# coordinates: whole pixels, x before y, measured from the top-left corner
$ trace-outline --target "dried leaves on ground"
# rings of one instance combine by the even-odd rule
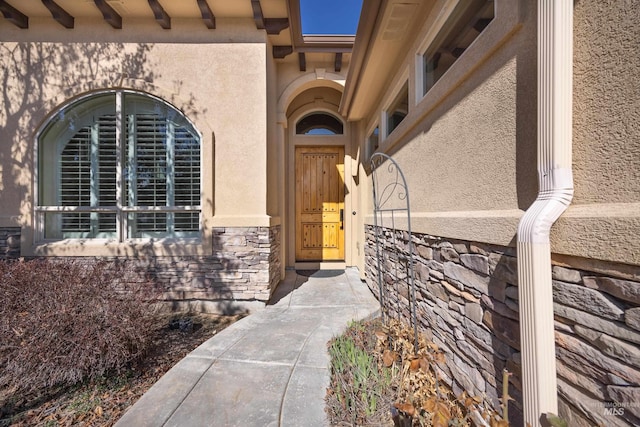
[[[463,394],[456,397],[438,376],[438,365],[445,363],[445,357],[436,344],[426,341],[423,336],[418,336],[418,350],[416,351],[413,330],[403,323],[392,319],[385,323],[378,319],[368,321],[353,323],[342,335],[333,339],[329,344],[329,352],[331,356],[331,380],[326,399],[328,416],[332,425],[341,426],[428,426],[441,427],[453,425],[458,426],[484,425],[494,427],[508,426],[495,411],[489,410],[480,397]]]

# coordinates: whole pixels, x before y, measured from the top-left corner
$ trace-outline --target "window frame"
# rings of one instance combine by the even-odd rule
[[[394,130],[398,128],[404,120],[409,114],[411,107],[409,92],[409,78],[404,78],[400,80],[401,84],[394,90],[394,94],[387,106],[383,111],[383,118],[384,138],[388,138],[392,134]],[[401,119],[392,128],[391,123],[392,120],[401,105],[406,105],[406,111]]]
[[[204,233],[203,220],[203,172],[202,168],[204,155],[202,135],[191,120],[177,108],[161,98],[145,92],[129,89],[107,89],[88,93],[70,100],[50,114],[35,135],[34,158],[34,244],[61,242],[69,243],[76,242],[116,243],[120,244],[128,242],[181,241],[202,242]],[[129,191],[124,179],[124,172],[130,159],[126,152],[127,146],[125,126],[126,122],[125,97],[133,95],[139,99],[132,102],[141,103],[140,100],[162,106],[164,112],[174,112],[186,126],[198,144],[199,150],[199,205],[164,206],[127,206],[125,191]],[[111,98],[115,104],[115,124],[116,163],[115,182],[116,202],[115,206],[64,206],[59,203],[55,205],[47,205],[41,202],[41,181],[43,174],[41,168],[41,159],[46,153],[50,155],[52,151],[61,155],[60,149],[69,141],[61,137],[75,131],[63,125],[56,135],[52,136],[56,141],[49,145],[42,139],[54,124],[56,117],[64,116],[85,103],[102,98]],[[116,213],[116,228],[115,235],[111,237],[74,237],[46,238],[46,214],[67,212],[90,213]],[[139,213],[152,213],[154,212],[169,213],[198,212],[198,229],[188,236],[184,236],[168,234],[155,236],[136,236],[137,230],[128,223],[136,221],[128,218]],[[97,105],[88,109],[89,114],[97,110],[106,109],[110,101],[106,101],[102,106],[98,100]],[[58,164],[50,167],[57,178],[62,173]],[[53,186],[58,186],[59,180],[55,179]],[[65,118],[61,123],[67,123]],[[55,157],[56,163],[60,157]]]
[[[379,146],[385,145],[397,128],[402,126],[406,119],[412,112],[414,106],[412,100],[411,93],[414,82],[410,75],[409,66],[404,66],[393,80],[393,85],[385,92],[384,101],[380,104],[382,108],[378,109],[377,120],[379,123]],[[407,113],[403,119],[393,130],[389,131],[389,126],[390,110],[396,105],[398,100],[404,92],[405,86],[407,89],[407,95],[408,99],[407,108]]]
[[[381,129],[378,121],[376,121],[366,134],[365,145],[366,160],[368,161],[375,152],[379,150],[382,139]],[[376,139],[374,143],[374,135]]]
[[[466,14],[471,5],[466,3],[462,0],[458,0],[447,3],[431,25],[428,32],[425,36],[415,56],[415,69],[416,73],[415,98],[418,102],[427,96],[432,89],[444,78],[447,76],[449,69],[453,69],[463,56],[464,52],[451,63],[451,65],[427,88],[426,63],[425,57],[429,54],[434,54],[434,50],[439,49],[439,46],[448,35],[443,33],[444,28],[453,21],[460,19]],[[493,3],[493,17],[487,26],[481,30],[465,50],[469,50],[486,31],[489,26],[497,20],[497,5],[495,0],[491,0]]]

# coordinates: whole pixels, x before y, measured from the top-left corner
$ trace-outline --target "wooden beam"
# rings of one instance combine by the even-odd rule
[[[289,27],[289,18],[264,18],[263,20],[264,24],[267,34],[273,35],[277,35],[283,30]]]
[[[339,52],[335,54],[335,61],[334,66],[335,72],[340,72],[341,70],[342,64],[342,60],[343,54]]]
[[[102,13],[104,18],[113,28],[118,29],[122,29],[122,17],[104,0],[93,0],[96,6]]]
[[[267,34],[273,35],[277,35],[284,29],[289,27],[289,18],[266,18],[264,17],[260,2],[259,0],[251,0],[251,3],[253,12],[253,16],[257,29],[266,29]]]
[[[28,29],[28,24],[29,18],[24,14],[12,6],[8,4],[5,0],[0,0],[0,10],[5,18],[12,23],[22,29]]]
[[[253,16],[256,26],[257,29],[265,29],[265,25],[264,18],[261,6],[259,0],[251,0],[251,4],[253,12]]]
[[[215,29],[216,27],[215,17],[208,4],[206,0],[196,0],[201,13],[204,22],[208,29]]]
[[[61,7],[53,0],[41,0],[44,6],[48,8],[51,13],[53,18],[59,23],[66,28],[70,29],[74,28],[74,17]]]
[[[166,12],[161,5],[158,0],[148,0],[149,5],[153,11],[155,19],[160,25],[164,29],[171,29],[171,18]]]
[[[304,52],[300,52],[298,53],[299,61],[299,69],[301,72],[305,72],[306,70],[306,56]]]
[[[272,53],[273,51],[273,57],[276,59],[282,59],[293,52],[293,47],[290,45],[275,45],[277,46],[273,46]]]
[[[267,34],[273,35],[277,35],[284,29],[289,27],[289,18],[264,18],[264,17],[260,2],[259,0],[251,0],[251,3],[253,12],[253,16],[257,29],[266,29]]]

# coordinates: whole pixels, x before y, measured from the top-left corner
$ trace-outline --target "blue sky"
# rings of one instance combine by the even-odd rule
[[[300,0],[302,31],[303,35],[316,34],[326,34],[355,35],[362,4],[362,0]]]

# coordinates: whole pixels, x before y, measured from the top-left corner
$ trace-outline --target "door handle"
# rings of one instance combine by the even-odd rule
[[[344,216],[344,209],[340,209],[340,228],[341,230],[345,228],[343,226]]]

